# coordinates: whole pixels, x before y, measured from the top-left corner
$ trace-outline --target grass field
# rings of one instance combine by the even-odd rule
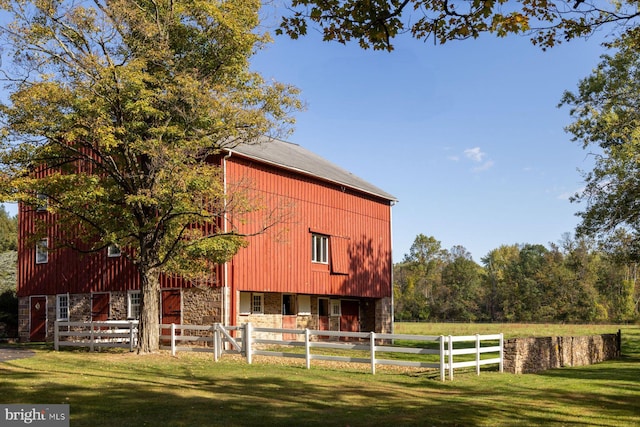
[[[463,426],[486,425],[563,425],[638,426],[640,418],[640,326],[599,326],[432,324],[397,324],[396,332],[453,335],[504,332],[506,336],[554,335],[581,335],[622,330],[624,355],[621,359],[587,367],[569,368],[524,375],[501,374],[493,370],[483,371],[480,377],[471,372],[457,372],[454,382],[440,382],[431,371],[380,368],[374,377],[366,365],[315,364],[307,371],[299,361],[255,357],[254,364],[248,365],[241,359],[229,356],[214,364],[211,355],[183,353],[174,358],[167,353],[145,356],[121,352],[90,353],[77,350],[53,351],[47,346],[30,346],[36,350],[36,357],[0,363],[0,403],[69,403],[72,426],[240,426],[263,425],[316,426],[456,425]]]

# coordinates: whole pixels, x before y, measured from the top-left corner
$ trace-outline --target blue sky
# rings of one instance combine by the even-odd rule
[[[465,246],[477,262],[491,250],[505,244],[558,242],[566,232],[573,232],[578,220],[575,214],[582,206],[569,202],[568,197],[584,186],[580,170],[591,170],[593,158],[563,130],[571,121],[567,108],[556,108],[564,90],[575,90],[580,79],[589,75],[605,51],[598,40],[575,40],[544,52],[529,43],[529,38],[514,36],[499,40],[489,36],[437,46],[407,37],[398,39],[393,53],[360,50],[358,46],[322,42],[316,33],[298,40],[279,37],[252,60],[253,68],[269,78],[292,84],[301,89],[307,109],[297,115],[296,131],[287,139],[321,155],[396,196],[400,200],[393,210],[394,262],[401,261],[418,234],[434,236],[446,250],[455,245]]]

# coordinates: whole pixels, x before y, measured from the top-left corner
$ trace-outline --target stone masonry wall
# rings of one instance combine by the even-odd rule
[[[18,320],[18,332],[20,341],[28,341],[29,337],[29,328],[30,324],[29,313],[29,297],[19,297],[18,302],[18,309],[19,313]]]
[[[621,336],[619,331],[618,334],[609,334],[575,337],[541,337],[517,338],[505,340],[504,345],[504,371],[517,374],[526,373],[533,373],[555,368],[588,365],[620,357],[620,350]]]
[[[220,288],[192,288],[183,290],[182,299],[182,315],[184,324],[205,325],[210,325],[222,322],[222,294],[223,290]]]
[[[392,333],[393,330],[392,299],[387,297],[376,301],[375,312],[375,316],[376,322],[374,330],[383,333]]]

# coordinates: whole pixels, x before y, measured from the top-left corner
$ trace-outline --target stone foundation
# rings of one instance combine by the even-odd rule
[[[375,301],[375,330],[379,333],[393,333],[393,327],[392,302],[391,298],[383,298]]]
[[[202,325],[209,325],[222,322],[222,288],[192,288],[190,289],[184,289],[182,295],[182,310],[183,324]]]
[[[18,336],[20,341],[29,341],[29,329],[30,325],[29,314],[30,313],[29,306],[29,297],[19,297],[18,302]]]
[[[223,294],[226,288],[182,288],[181,299],[182,324],[211,325],[215,323],[224,323],[223,315],[229,316],[231,307],[227,307],[227,314],[223,305]],[[360,299],[360,330],[386,333],[392,331],[391,306],[391,297],[381,299]],[[283,322],[282,309],[282,294],[264,292],[264,314],[238,315],[235,324],[251,322],[255,327],[282,328]],[[69,322],[91,322],[92,294],[84,293],[82,294],[69,294]],[[124,291],[110,292],[108,320],[128,320],[128,293]],[[295,316],[295,324],[290,328],[301,329],[319,329],[318,299],[331,297],[310,296],[310,313],[299,314]],[[21,341],[29,341],[30,331],[30,297],[20,297],[19,302],[19,318],[18,333]],[[46,295],[47,311],[47,340],[53,340],[56,315],[56,295]],[[340,316],[329,316],[329,330],[340,331]],[[236,306],[236,313],[240,310]]]
[[[591,336],[571,337],[517,338],[504,340],[504,371],[517,374],[526,373],[533,373],[555,368],[590,365],[604,361],[619,358],[620,352],[621,336],[619,331],[618,334],[608,334]]]

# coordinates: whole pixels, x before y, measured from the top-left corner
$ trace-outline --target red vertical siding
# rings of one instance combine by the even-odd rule
[[[18,265],[17,296],[70,293],[82,293],[120,291],[139,289],[140,279],[138,269],[124,256],[108,258],[106,249],[96,253],[85,254],[66,248],[57,247],[64,237],[55,225],[48,230],[48,235],[50,251],[47,264],[36,264],[35,255],[35,242],[29,239],[38,222],[55,224],[55,216],[47,212],[37,212],[20,204],[18,217],[19,225]],[[189,287],[190,283],[179,277],[173,276],[161,276],[161,284],[162,288]],[[220,267],[214,266],[214,277],[219,277]],[[217,286],[218,282],[213,282],[208,285]]]
[[[20,204],[19,213],[18,282],[17,290],[19,296],[40,294],[81,293],[119,291],[139,288],[139,277],[136,269],[124,256],[109,258],[106,250],[91,254],[82,254],[67,248],[58,247],[63,240],[61,232],[55,225],[48,228],[49,249],[48,263],[36,264],[35,255],[35,243],[30,237],[38,223],[55,224],[55,216],[47,212],[37,212]]]
[[[249,238],[249,246],[243,249],[235,256],[229,269],[230,284],[237,290],[380,298],[391,296],[391,210],[390,201],[299,174],[249,161],[234,154],[227,162],[227,178],[230,193],[243,188],[249,197],[264,207],[261,211],[252,213],[241,224],[234,224],[232,216],[230,223],[245,233],[254,233],[272,220],[267,213],[273,213],[280,219],[265,232]],[[64,248],[51,251],[47,264],[35,264],[35,243],[28,239],[39,220],[54,224],[55,219],[49,212],[35,212],[20,205],[19,218],[19,249],[18,296],[68,293],[123,291],[139,288],[139,276],[136,267],[124,257],[107,258],[106,250],[85,256]],[[328,235],[330,239],[330,265],[311,263],[311,231]],[[162,288],[185,287],[190,284],[176,276],[162,277]],[[60,231],[53,227],[48,231],[50,247],[54,249],[61,240]],[[216,266],[215,277],[221,278],[222,266]],[[208,285],[221,286],[221,281],[217,280]]]
[[[239,290],[357,296],[362,297],[387,297],[391,295],[391,209],[389,201],[364,194],[340,186],[254,163],[241,158],[232,156],[227,162],[227,178],[229,182],[242,182],[249,193],[257,197],[266,208],[260,212],[252,214],[240,231],[251,233],[258,229],[271,209],[282,208],[287,214],[286,218],[265,233],[250,238],[248,247],[241,250],[234,258],[234,287]],[[347,251],[340,258],[339,271],[332,271],[329,266],[311,263],[311,231],[334,237],[338,244],[330,245],[330,249]],[[330,254],[330,259],[336,258],[340,254]]]

